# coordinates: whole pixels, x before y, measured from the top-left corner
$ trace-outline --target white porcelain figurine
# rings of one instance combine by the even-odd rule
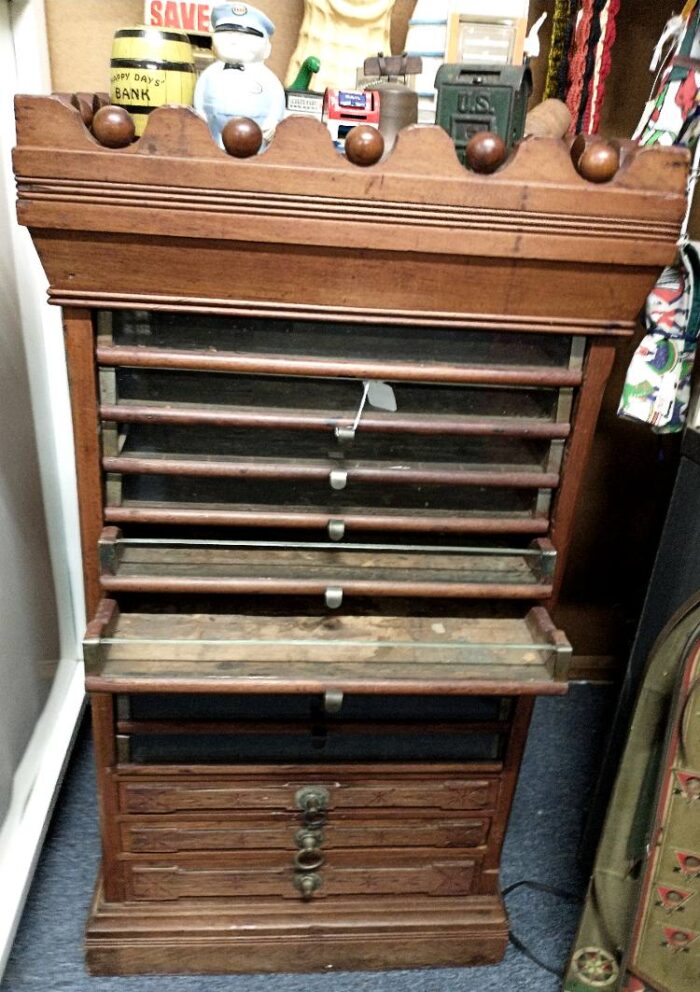
[[[215,140],[222,146],[221,131],[230,118],[242,116],[255,120],[262,130],[265,144],[270,141],[277,125],[285,115],[285,92],[280,80],[264,63],[271,50],[270,38],[275,29],[272,22],[262,11],[243,3],[223,3],[214,8],[211,15],[213,34],[212,45],[217,61],[204,70],[197,83],[194,98],[195,109],[206,118]]]

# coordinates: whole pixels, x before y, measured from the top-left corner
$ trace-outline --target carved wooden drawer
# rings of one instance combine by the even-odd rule
[[[336,780],[331,775],[320,777],[315,774],[286,780],[272,779],[267,782],[256,777],[228,776],[206,778],[201,775],[189,778],[183,770],[176,778],[147,780],[121,776],[119,787],[120,807],[123,813],[179,813],[193,811],[284,810],[298,813],[301,821],[305,808],[303,795],[315,792],[321,796],[320,811],[359,809],[366,810],[419,809],[449,812],[456,810],[491,810],[498,800],[499,777],[456,775],[450,778],[410,776],[405,778],[399,772],[387,777],[370,774]]]
[[[236,813],[227,818],[187,819],[172,816],[128,817],[120,823],[120,833],[123,851],[135,854],[174,854],[186,852],[261,850],[294,850],[297,823],[286,813],[267,811],[264,816]],[[322,827],[323,850],[392,847],[479,848],[487,842],[490,824],[489,817],[466,817],[443,813],[439,816],[406,817],[406,813],[392,817],[378,813],[354,815],[338,813]]]
[[[470,895],[478,883],[479,859],[417,849],[406,851],[386,849],[378,851],[353,850],[330,852],[318,870],[301,875],[295,871],[289,854],[250,852],[218,863],[211,858],[178,862],[128,861],[123,864],[128,897],[137,900],[169,900],[195,898],[215,898],[278,897],[297,900],[303,895],[314,900],[336,896],[401,895],[412,896],[449,897]]]

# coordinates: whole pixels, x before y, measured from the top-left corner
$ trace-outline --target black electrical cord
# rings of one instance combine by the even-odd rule
[[[522,880],[505,887],[502,893],[504,898],[521,887],[526,887],[536,891],[552,895],[573,904],[580,904],[583,900],[580,896],[557,887],[530,880]],[[509,933],[509,941],[517,950],[538,967],[560,979],[565,978],[565,972],[560,971],[538,958],[511,929]]]

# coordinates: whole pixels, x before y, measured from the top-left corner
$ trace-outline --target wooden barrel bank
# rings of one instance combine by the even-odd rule
[[[192,105],[196,77],[191,44],[185,32],[147,27],[120,28],[115,34],[112,48],[110,96],[111,102],[126,109],[133,116],[137,137],[143,133],[150,111],[165,104]]]

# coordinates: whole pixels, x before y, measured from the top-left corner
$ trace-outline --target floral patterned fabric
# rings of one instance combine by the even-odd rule
[[[665,269],[647,301],[645,319],[647,332],[636,351],[629,368],[618,410],[620,416],[650,424],[657,433],[681,432],[686,423],[700,320],[700,269],[697,250],[687,237],[688,214],[681,228],[678,259],[675,264]],[[652,63],[652,70],[661,64],[652,97],[647,103],[634,137],[642,145],[684,145],[693,149],[693,165],[688,186],[689,204],[692,200],[698,172],[700,145],[700,2],[688,0],[680,15],[671,17],[659,41]]]
[[[690,396],[691,377],[697,346],[700,300],[697,288],[700,284],[700,266],[696,250],[690,243],[683,250],[678,264],[665,269],[647,300],[645,314],[646,334],[636,351],[629,368],[618,410],[620,416],[650,424],[657,433],[670,433],[682,430],[685,424]]]
[[[644,146],[659,144],[668,146],[677,143],[691,145],[695,142],[687,132],[694,131],[700,114],[700,6],[697,2],[686,4],[686,18],[672,17],[658,47],[658,55],[660,59],[664,38],[671,42],[658,75],[653,95],[647,103],[633,138]],[[657,65],[655,56],[652,66]]]

